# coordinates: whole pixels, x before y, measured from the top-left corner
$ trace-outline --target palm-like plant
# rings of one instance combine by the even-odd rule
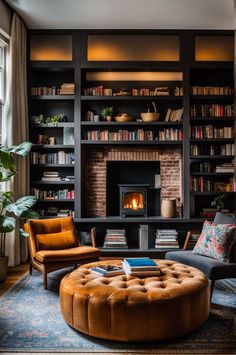
[[[17,172],[16,171],[16,166],[14,158],[14,155],[25,156],[28,154],[31,149],[32,145],[30,142],[25,142],[17,146],[8,147],[4,146],[0,146],[0,257],[5,257],[5,248],[6,234],[14,230],[16,225],[16,218],[22,219],[33,218],[38,218],[38,213],[30,208],[35,204],[36,200],[36,196],[26,196],[14,201],[14,191],[5,191],[5,183],[13,178]],[[27,235],[23,233],[23,235]]]

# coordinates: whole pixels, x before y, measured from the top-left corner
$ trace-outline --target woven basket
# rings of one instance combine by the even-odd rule
[[[125,122],[129,122],[133,120],[133,117],[127,114],[119,114],[115,117],[115,121],[117,122],[121,122],[121,123]]]
[[[146,122],[151,122],[159,120],[160,116],[160,114],[155,112],[154,113],[150,112],[144,112],[146,113],[142,113],[140,114],[143,121]]]

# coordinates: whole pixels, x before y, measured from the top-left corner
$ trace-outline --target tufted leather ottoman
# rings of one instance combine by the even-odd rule
[[[121,275],[107,278],[94,275],[89,269],[94,265],[120,264],[121,260],[109,260],[84,265],[63,278],[60,287],[60,295],[61,309],[64,319],[69,325],[82,332],[95,337],[123,341],[154,341],[167,339],[186,334],[203,324],[208,318],[210,304],[208,280],[202,272],[195,268],[178,263],[174,261],[160,260],[158,262],[163,272],[163,276],[143,278]]]

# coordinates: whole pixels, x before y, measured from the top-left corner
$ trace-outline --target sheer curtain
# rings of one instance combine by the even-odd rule
[[[26,28],[24,23],[18,15],[14,13],[12,18],[11,29],[11,33],[9,51],[7,58],[7,89],[6,102],[3,114],[3,137],[2,137],[4,145],[16,145],[28,140],[28,126],[27,81],[27,71],[26,67],[27,63],[26,48]],[[15,231],[9,234],[7,237],[6,253],[9,257],[9,265],[12,266],[19,264],[21,260],[25,261],[27,257],[27,245],[25,239],[21,239],[19,235],[18,227],[17,225]],[[29,182],[29,174],[28,159],[19,157],[16,162],[17,166],[17,173],[10,187],[14,189],[14,194],[16,199],[28,194]]]

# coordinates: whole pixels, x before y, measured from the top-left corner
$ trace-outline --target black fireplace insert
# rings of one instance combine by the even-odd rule
[[[141,216],[146,217],[147,215],[147,197],[148,195],[147,190],[149,186],[148,184],[119,184],[120,198],[119,197],[120,205],[120,216],[122,217],[135,216]]]

